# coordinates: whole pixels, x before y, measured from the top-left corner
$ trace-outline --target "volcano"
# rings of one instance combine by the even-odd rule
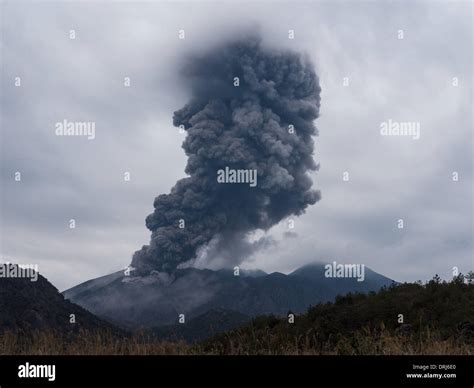
[[[362,292],[377,291],[382,287],[391,285],[394,281],[365,267],[365,281],[359,281],[355,278],[329,278],[325,276],[325,265],[316,263],[304,266],[287,275],[277,272],[268,274],[262,271],[241,271],[237,277],[232,270],[216,270],[189,268],[176,270],[172,276],[165,273],[154,272],[146,276],[128,276],[122,271],[87,281],[63,292],[65,298],[84,308],[103,319],[127,329],[153,328],[186,322],[210,311],[231,311],[251,317],[270,314],[282,316],[291,311],[295,313],[304,313],[310,306],[323,302],[333,301],[337,295],[342,295],[352,292]]]

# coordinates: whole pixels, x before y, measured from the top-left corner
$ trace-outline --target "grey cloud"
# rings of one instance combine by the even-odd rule
[[[181,57],[211,50],[258,25],[264,47],[307,52],[313,60],[323,88],[315,161],[322,166],[313,178],[323,198],[295,222],[296,238],[284,239],[279,232],[287,228],[285,221],[266,232],[279,245],[262,247],[249,265],[271,271],[289,271],[302,264],[319,259],[361,260],[376,270],[399,280],[427,279],[435,272],[446,275],[454,264],[464,271],[473,268],[472,241],[472,33],[471,3],[460,2],[384,2],[348,2],[224,4],[197,2],[189,13],[189,3],[53,3],[3,3],[4,22],[2,26],[3,68],[1,148],[1,257],[40,264],[43,273],[61,289],[128,265],[132,251],[148,238],[143,219],[152,210],[150,198],[169,191],[176,181],[185,176],[186,157],[179,146],[185,137],[173,127],[171,113],[188,102],[185,78],[176,71]],[[100,127],[93,143],[77,139],[61,139],[51,136],[52,124],[62,118],[94,119]],[[418,143],[379,136],[378,125],[387,118],[421,121],[423,134]],[[242,127],[263,119],[249,106],[234,112]],[[392,233],[393,219],[409,213],[408,232],[404,237]],[[265,145],[285,159],[290,149],[269,137]],[[72,214],[80,215],[79,228],[73,234],[64,223]],[[12,173],[20,169],[25,177],[20,186],[12,181]],[[70,28],[75,28],[79,37],[73,43],[66,37]],[[455,186],[450,179],[451,171],[459,171],[461,181]],[[121,178],[124,170],[131,170],[133,180],[125,184]],[[186,41],[177,41],[177,29],[186,29]],[[131,76],[132,88],[124,89],[122,77]],[[22,88],[14,88],[12,79],[22,75]],[[340,178],[346,169],[352,174],[348,185]],[[285,174],[273,174],[278,185],[286,182]],[[405,39],[401,41],[395,37],[399,28],[404,29]],[[295,29],[295,40],[286,39],[289,28]],[[450,85],[453,76],[460,77],[457,89]],[[342,87],[342,77],[350,76],[350,86]],[[273,133],[279,126],[269,122],[266,129]],[[272,84],[264,84],[264,91],[271,94]]]
[[[147,227],[152,231],[151,243],[134,254],[132,265],[141,274],[152,270],[173,271],[180,265],[196,258],[198,250],[213,240],[218,239],[212,250],[222,258],[235,252],[231,262],[235,262],[244,248],[242,240],[250,233],[258,229],[267,230],[287,216],[303,214],[307,206],[315,203],[319,198],[319,193],[311,189],[312,183],[307,173],[317,168],[313,160],[313,137],[316,133],[313,121],[318,117],[320,101],[319,81],[310,62],[294,52],[262,49],[259,37],[252,36],[226,43],[214,50],[188,60],[183,70],[186,77],[190,80],[191,100],[184,108],[174,113],[174,126],[183,125],[188,134],[182,146],[189,159],[185,170],[189,177],[182,179],[171,189],[171,193],[158,196],[154,201],[155,212],[146,218]],[[217,171],[226,167],[234,169],[257,169],[259,183],[254,188],[247,185],[228,185],[217,183]],[[294,134],[288,131],[289,124],[295,126]],[[234,85],[234,77],[240,78],[239,86]],[[183,228],[179,227],[180,218],[186,222]],[[282,152],[286,147],[292,151]]]

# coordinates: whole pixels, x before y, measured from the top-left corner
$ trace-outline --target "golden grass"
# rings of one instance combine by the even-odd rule
[[[308,333],[304,336],[296,336],[291,340],[283,340],[269,330],[262,336],[254,336],[250,341],[248,337],[239,336],[237,331],[230,335],[221,336],[220,341],[210,341],[193,345],[182,342],[176,342],[156,341],[139,334],[131,337],[118,339],[106,333],[82,333],[71,340],[63,340],[53,332],[47,331],[38,332],[26,338],[11,332],[6,332],[0,335],[0,355],[474,355],[474,345],[451,339],[442,339],[428,331],[424,332],[422,336],[416,336],[404,337],[393,335],[386,331],[374,333],[367,329],[355,332],[351,338],[342,337],[335,342],[329,340],[325,343],[315,343],[315,339]]]

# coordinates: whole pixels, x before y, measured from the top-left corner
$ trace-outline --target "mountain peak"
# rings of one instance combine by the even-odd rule
[[[153,274],[143,277],[130,277],[117,273],[86,282],[64,292],[65,296],[90,311],[115,323],[131,329],[146,328],[175,324],[179,315],[184,314],[187,321],[212,310],[231,310],[250,317],[263,314],[284,315],[290,310],[296,313],[305,311],[311,305],[334,300],[337,295],[353,292],[362,292],[375,291],[386,285],[392,284],[391,280],[371,271],[362,283],[354,279],[329,278],[324,277],[324,263],[312,263],[302,267],[288,275],[277,272],[269,274],[262,271],[241,270],[237,276],[232,270],[216,270],[189,268],[176,270],[173,275]],[[169,277],[166,282],[159,277]]]
[[[0,327],[1,331],[30,332],[45,329],[53,329],[56,334],[63,335],[76,334],[82,331],[91,331],[106,330],[112,333],[122,332],[107,322],[100,319],[84,309],[68,300],[45,278],[37,273],[33,282],[31,278],[11,277],[2,278],[0,282]]]

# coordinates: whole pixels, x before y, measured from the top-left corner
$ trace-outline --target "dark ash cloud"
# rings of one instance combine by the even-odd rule
[[[307,207],[320,200],[320,192],[313,190],[309,173],[318,168],[313,159],[313,138],[318,133],[313,122],[319,114],[321,88],[314,67],[307,57],[294,52],[265,49],[257,37],[250,37],[226,44],[200,56],[191,58],[184,67],[183,75],[190,85],[191,99],[182,109],[175,112],[173,120],[175,127],[184,126],[187,136],[182,146],[188,158],[185,171],[189,176],[178,181],[169,194],[159,195],[154,202],[155,211],[146,218],[146,225],[152,233],[150,244],[135,252],[132,262],[138,273],[146,273],[152,270],[172,272],[180,265],[196,258],[197,251],[210,243],[221,252],[241,244],[254,230],[267,230],[289,215],[301,215]],[[243,184],[218,184],[216,177],[217,170],[225,168],[257,170],[258,182],[256,188]],[[234,77],[239,77],[240,85],[234,86]],[[185,221],[185,228],[179,228],[180,219]],[[291,124],[295,131],[288,130]]]

